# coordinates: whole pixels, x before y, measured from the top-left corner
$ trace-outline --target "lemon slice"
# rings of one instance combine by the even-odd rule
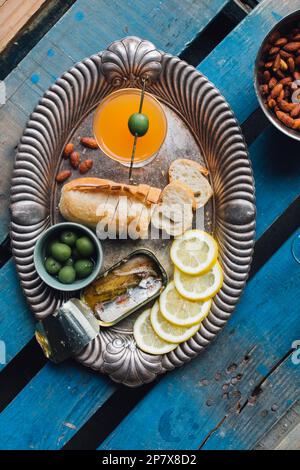
[[[192,337],[196,333],[200,327],[201,323],[191,326],[187,327],[181,326],[176,326],[166,320],[161,313],[159,308],[159,304],[157,301],[153,306],[151,310],[151,314],[150,318],[152,326],[157,335],[163,340],[167,341],[171,343],[180,343],[185,341]]]
[[[203,231],[195,229],[196,230],[188,230],[184,235],[173,242],[170,253],[171,259],[176,267],[183,272],[192,275],[197,275],[210,269],[212,265],[216,262],[218,254],[218,245],[211,235]]]
[[[207,272],[203,274],[196,276],[190,276],[184,273],[177,269],[175,269],[174,274],[174,280],[175,286],[177,290],[181,295],[187,299],[192,300],[206,300],[213,297],[220,289],[222,285],[223,281],[223,274],[222,269],[219,263],[220,262],[216,262],[211,269]]]
[[[162,339],[157,336],[153,329],[150,321],[150,317],[151,309],[148,309],[139,316],[135,322],[133,330],[134,337],[137,344],[140,349],[145,352],[150,354],[157,355],[168,353],[177,347],[177,344],[172,344],[168,343]]]
[[[206,317],[210,310],[211,306],[211,300],[203,301],[190,301],[181,296],[176,289],[173,280],[167,286],[160,296],[159,303],[160,311],[164,318],[175,325],[180,326],[189,326],[201,322]]]

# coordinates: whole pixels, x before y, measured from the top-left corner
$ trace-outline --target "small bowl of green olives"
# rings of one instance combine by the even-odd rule
[[[34,250],[34,260],[36,271],[44,282],[52,288],[63,291],[74,291],[82,289],[91,283],[97,276],[101,268],[103,259],[103,255],[101,243],[93,232],[89,229],[77,223],[63,222],[52,226],[43,233],[37,241]]]

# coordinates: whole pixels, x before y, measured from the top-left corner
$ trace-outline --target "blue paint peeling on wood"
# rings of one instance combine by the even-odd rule
[[[223,425],[213,433],[202,449],[207,450],[217,449],[220,450],[243,450],[256,447],[255,446],[262,436],[262,430],[267,430],[284,415],[294,402],[299,398],[300,378],[299,371],[289,357],[283,362],[263,384],[263,388],[258,398],[251,404],[246,405],[240,415],[234,414],[230,415],[225,421]],[[293,397],[293,400],[286,400],[286,396]]]

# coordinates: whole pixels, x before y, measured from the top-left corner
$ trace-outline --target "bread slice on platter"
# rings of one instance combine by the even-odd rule
[[[161,195],[161,202],[152,207],[151,222],[158,229],[162,229],[172,236],[178,236],[184,233],[189,228],[192,226],[193,214],[193,207],[195,204],[195,200],[193,192],[189,187],[182,183],[177,181],[174,181],[167,185],[164,189]]]
[[[195,209],[204,206],[211,197],[213,193],[212,189],[208,181],[204,175],[208,176],[208,171],[202,166],[196,162],[192,160],[186,159],[178,159],[173,161],[169,169],[169,181],[171,182],[178,181],[186,185],[191,188],[194,194],[195,200]]]

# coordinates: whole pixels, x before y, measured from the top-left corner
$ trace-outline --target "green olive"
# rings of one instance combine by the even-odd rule
[[[58,274],[58,278],[61,283],[66,284],[71,284],[75,281],[76,277],[76,273],[74,268],[71,266],[63,266],[65,267],[61,268]]]
[[[46,250],[47,254],[47,255],[51,256],[51,253],[52,247],[55,243],[59,243],[59,239],[53,239],[49,242],[48,242]]]
[[[69,257],[70,259],[71,253],[71,248],[67,245],[63,243],[57,242],[52,244],[51,249],[51,254],[52,256],[56,261],[63,262],[67,261]]]
[[[48,273],[54,275],[52,274],[57,274],[61,268],[61,264],[51,257],[47,257],[45,261],[45,268]]]
[[[92,273],[94,267],[93,262],[87,259],[81,259],[77,261],[76,261],[74,266],[78,278],[82,279],[88,276]]]
[[[135,113],[130,116],[130,117],[128,121],[128,126],[130,131],[132,135],[140,137],[146,134],[148,130],[149,126],[149,121],[148,116],[142,113]]]
[[[80,256],[88,257],[92,255],[93,255],[94,251],[95,251],[93,242],[87,237],[85,236],[81,236],[83,237],[78,238],[76,242],[76,248]]]
[[[60,238],[61,242],[70,246],[71,247],[73,247],[74,246],[77,239],[78,238],[74,232],[70,231],[63,231],[60,236]]]
[[[64,266],[73,266],[74,264],[74,260],[71,256],[64,264]]]

